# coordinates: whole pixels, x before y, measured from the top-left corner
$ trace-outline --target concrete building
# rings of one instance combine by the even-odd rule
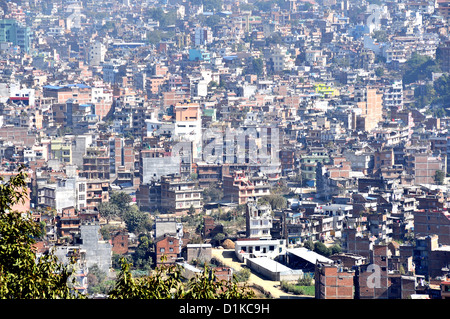
[[[247,176],[243,171],[238,170],[230,174],[223,174],[223,185],[224,199],[233,202],[238,203],[239,205],[247,203],[250,200],[256,201],[260,198],[266,195],[270,195],[270,185],[262,181],[256,185],[252,182],[251,178]]]
[[[192,152],[192,156],[194,159],[201,155],[202,147],[202,128],[201,109],[199,103],[178,103],[175,107],[175,123],[174,134],[182,140],[191,141],[193,142]]]
[[[187,244],[186,249],[187,249],[186,262],[190,262],[194,261],[201,262],[208,262],[211,260],[212,256],[212,248],[211,244]]]
[[[105,61],[106,47],[102,42],[98,41],[95,41],[90,44],[88,54],[88,62],[90,66],[99,66]]]
[[[181,215],[187,213],[192,207],[197,213],[202,209],[203,205],[202,197],[203,189],[196,185],[195,181],[182,178],[180,175],[161,176],[161,209],[165,212]]]
[[[271,239],[271,231],[273,218],[272,215],[272,211],[270,205],[260,205],[253,201],[247,203],[246,208],[246,232],[247,238]]]
[[[155,239],[156,263],[157,266],[161,265],[174,264],[180,256],[180,247],[181,249],[180,239],[174,236],[169,235],[165,234],[163,236]]]
[[[100,270],[109,275],[110,268],[112,267],[112,247],[110,243],[106,241],[101,238],[100,229],[100,224],[85,224],[80,226],[80,243],[79,247],[86,252],[86,265],[88,269],[96,264]]]
[[[31,32],[30,28],[23,25],[15,19],[0,19],[0,42],[11,42],[15,46],[20,47],[21,51],[27,53],[29,52],[31,45]]]
[[[235,253],[237,258],[243,263],[247,258],[266,257],[273,259],[280,255],[285,255],[286,251],[286,242],[283,238],[282,240],[277,239],[265,240],[239,239],[235,241]]]

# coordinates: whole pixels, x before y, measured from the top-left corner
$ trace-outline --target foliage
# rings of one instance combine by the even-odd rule
[[[264,63],[262,59],[260,58],[253,58],[252,61],[252,68],[254,73],[258,76],[259,76],[263,75],[264,71]]]
[[[445,172],[441,170],[436,170],[434,178],[436,183],[439,185],[443,185],[445,177]]]
[[[153,253],[152,251],[153,243],[151,239],[152,238],[147,235],[141,234],[139,237],[139,243],[132,257],[133,259],[133,265],[137,268],[143,268],[149,270],[152,264],[152,257],[151,257]]]
[[[313,284],[313,276],[309,274],[303,274],[305,275],[301,278],[299,278],[297,284],[301,286],[312,286]]]
[[[107,275],[102,271],[100,269],[97,265],[95,265],[90,268],[89,267],[89,272],[87,277],[88,279],[88,294],[92,295],[93,294],[106,294],[112,289],[114,285],[114,281],[113,280],[109,280],[107,279]]]
[[[330,255],[330,251],[326,245],[321,242],[318,241],[314,243],[314,252],[318,253],[319,254],[324,256],[328,256]]]
[[[251,273],[250,269],[246,268],[243,268],[241,269],[235,273],[234,274],[234,278],[239,282],[247,282],[250,277]]]
[[[73,292],[69,281],[73,264],[65,266],[58,261],[57,257],[52,254],[46,254],[38,258],[34,245],[36,243],[35,239],[41,234],[41,225],[34,221],[30,213],[22,213],[12,210],[15,204],[23,202],[26,197],[26,175],[21,169],[16,176],[12,176],[8,182],[0,185],[0,299],[37,299],[60,298],[82,298]]]
[[[170,25],[171,25],[175,24],[177,19],[176,12],[175,10],[166,11],[162,8],[160,7],[156,7],[158,8],[153,8],[149,9],[148,14],[148,15],[152,20],[157,21],[159,22],[159,26],[163,29]]]
[[[208,187],[203,190],[203,200],[205,203],[214,202],[220,201],[223,197],[223,191],[219,188],[213,183],[211,183]]]
[[[417,81],[423,80],[427,80],[431,79],[431,76],[433,72],[437,73],[441,71],[439,65],[436,60],[432,59],[431,57],[425,56],[420,55],[415,52],[411,56],[411,58],[407,61],[403,71],[403,84],[408,84],[413,83]]]
[[[238,286],[236,282],[222,281],[218,280],[211,268],[205,266],[203,272],[198,275],[183,283],[180,266],[158,266],[151,275],[146,276],[139,278],[133,278],[129,268],[129,264],[123,261],[121,271],[115,287],[109,294],[109,298],[114,299],[248,299],[253,297],[255,293],[246,287]]]
[[[111,193],[109,201],[105,203],[101,203],[98,208],[100,215],[105,218],[109,223],[109,220],[115,217],[120,217],[125,223],[128,231],[131,232],[136,233],[148,231],[150,230],[152,226],[149,214],[141,211],[139,209],[136,205],[130,205],[132,201],[132,197],[124,192],[118,192],[116,191]]]
[[[286,292],[295,294],[296,295],[303,295],[314,296],[315,294],[315,287],[313,286],[304,286],[298,285],[285,281],[281,281],[280,285],[282,290]]]
[[[271,206],[272,210],[277,210],[282,209],[287,207],[287,199],[280,195],[270,194],[272,195],[266,195],[260,198],[258,201],[259,204],[268,204]]]
[[[120,211],[117,205],[112,202],[101,202],[97,207],[98,213],[99,211],[100,216],[106,219],[108,224],[109,224],[110,220],[118,216]]]
[[[313,250],[314,248],[314,243],[310,240],[306,241],[305,241],[303,245],[306,248],[310,250]]]
[[[122,218],[126,225],[127,231],[134,233],[139,233],[151,230],[151,224],[150,217],[148,213],[142,212],[138,209],[136,205],[132,205],[122,216]]]

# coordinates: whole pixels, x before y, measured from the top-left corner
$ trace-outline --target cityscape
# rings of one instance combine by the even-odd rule
[[[30,237],[36,260],[55,256],[59,264],[72,267],[70,293],[90,299],[104,299],[121,296],[118,289],[126,264],[136,281],[166,269],[179,269],[182,282],[189,282],[202,275],[225,286],[222,297],[233,290],[231,283],[243,289],[241,297],[261,300],[292,299],[450,299],[450,0],[16,0],[0,2],[0,235],[0,298],[7,296],[1,286],[8,281],[5,242],[9,235],[3,226],[9,211],[29,212],[40,232]],[[16,202],[9,194],[24,173],[24,199]],[[179,312],[213,315],[215,308],[185,306]],[[243,310],[269,312],[269,305],[257,304]],[[225,305],[226,312],[240,311],[237,306]],[[191,291],[180,296],[198,296]]]

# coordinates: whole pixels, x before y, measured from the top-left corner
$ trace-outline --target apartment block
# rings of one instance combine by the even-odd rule
[[[161,209],[166,212],[181,215],[188,213],[192,206],[197,213],[203,208],[203,199],[202,197],[203,189],[196,185],[195,181],[191,180],[185,179],[178,175],[161,176]]]

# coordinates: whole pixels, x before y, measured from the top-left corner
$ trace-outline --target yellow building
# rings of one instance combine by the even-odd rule
[[[326,85],[321,83],[318,83],[314,84],[315,93],[322,95],[324,97],[330,97],[337,96],[339,95],[339,91],[336,89],[330,86],[326,86]]]
[[[70,140],[59,138],[58,138],[51,141],[51,158],[54,159],[59,159],[64,163],[68,164],[72,164],[72,159],[71,142]]]

